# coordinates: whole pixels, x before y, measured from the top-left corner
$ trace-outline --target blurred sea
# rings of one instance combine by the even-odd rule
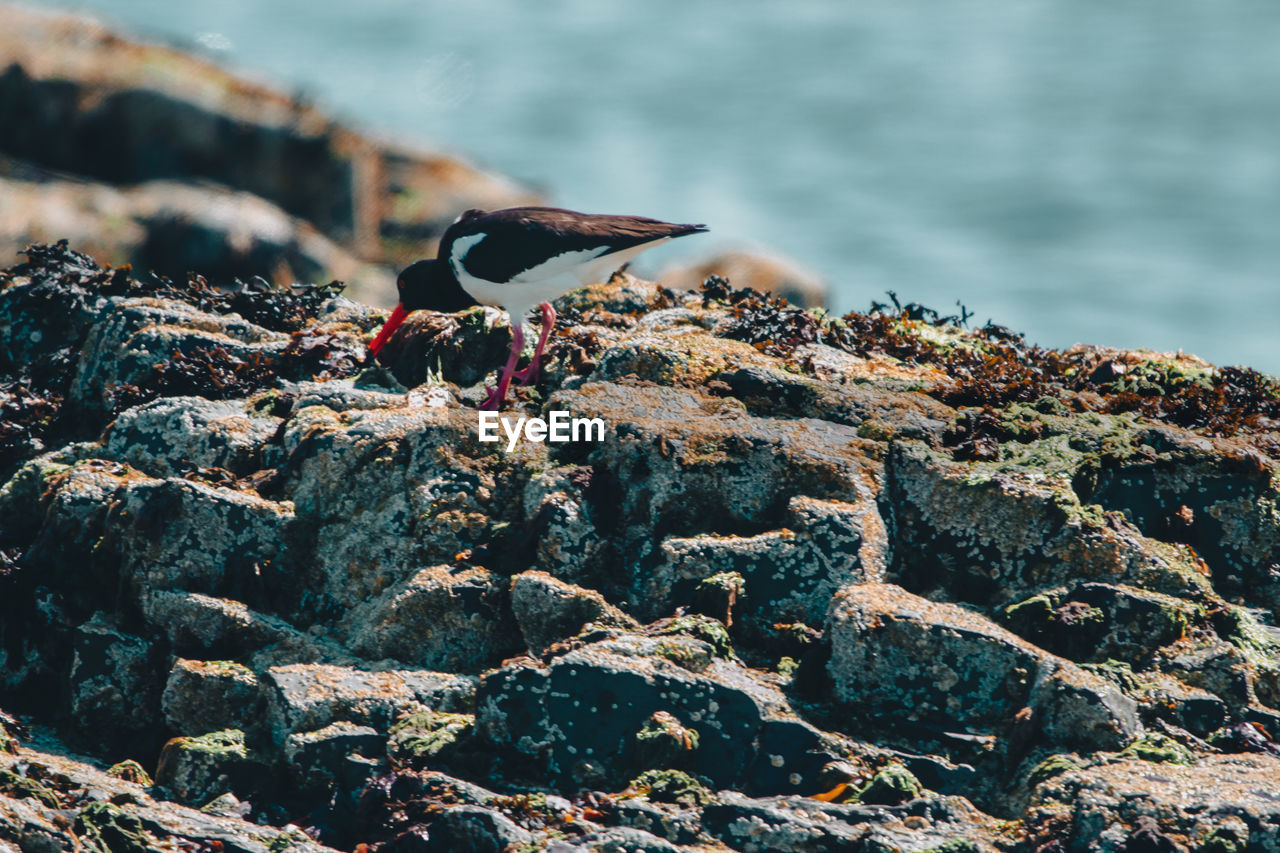
[[[66,4],[148,36],[188,46],[250,75],[307,93],[347,120],[384,133],[439,146],[541,187],[562,206],[709,223],[713,237],[679,242],[647,259],[649,272],[681,256],[740,246],[768,246],[796,258],[832,281],[834,309],[865,308],[889,290],[950,313],[959,299],[983,322],[990,318],[1049,346],[1081,342],[1193,352],[1212,361],[1280,372],[1280,4],[1270,0],[1019,0],[743,3],[738,0],[655,0],[627,5],[580,0],[442,2],[438,0],[224,0],[191,4],[162,0],[77,0]]]

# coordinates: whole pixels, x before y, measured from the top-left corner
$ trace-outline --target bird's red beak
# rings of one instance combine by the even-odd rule
[[[398,303],[379,333],[368,347],[369,354],[375,358],[389,339],[410,312],[404,307],[402,303]]]

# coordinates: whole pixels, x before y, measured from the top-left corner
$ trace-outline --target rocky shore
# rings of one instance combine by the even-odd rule
[[[414,315],[373,366],[363,349],[384,316],[325,287],[227,291],[105,268],[63,246],[42,246],[0,277],[0,699],[0,850],[759,851],[1259,851],[1280,849],[1280,637],[1273,626],[1280,613],[1280,390],[1270,377],[1184,357],[1079,347],[1063,353],[1029,346],[1011,332],[896,304],[840,318],[798,309],[716,278],[679,293],[624,276],[561,299],[549,371],[515,400],[516,413],[602,418],[604,441],[480,443],[475,407],[510,338],[494,311]]]

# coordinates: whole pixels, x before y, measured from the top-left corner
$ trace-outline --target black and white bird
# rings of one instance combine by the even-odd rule
[[[644,217],[581,213],[552,207],[519,207],[493,211],[467,210],[443,234],[436,259],[415,261],[400,273],[397,282],[400,301],[368,349],[375,358],[405,317],[414,310],[456,312],[480,303],[499,306],[508,312],[513,336],[511,348],[496,388],[491,388],[481,409],[500,409],[512,379],[523,385],[535,382],[556,315],[550,302],[561,295],[589,284],[607,281],[610,275],[641,253],[674,238],[707,231],[704,225],[670,223]],[[541,329],[531,362],[523,372],[514,370],[525,345],[521,324],[526,314],[535,306],[541,306]]]

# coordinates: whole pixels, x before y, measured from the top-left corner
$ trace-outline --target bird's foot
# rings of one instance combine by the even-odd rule
[[[496,411],[500,410],[505,394],[500,394],[498,388],[486,386],[487,395],[484,401],[479,405],[479,409],[483,411]]]
[[[518,385],[523,386],[527,386],[536,383],[540,375],[540,362],[536,357],[525,369],[517,371],[513,373],[513,378]]]

